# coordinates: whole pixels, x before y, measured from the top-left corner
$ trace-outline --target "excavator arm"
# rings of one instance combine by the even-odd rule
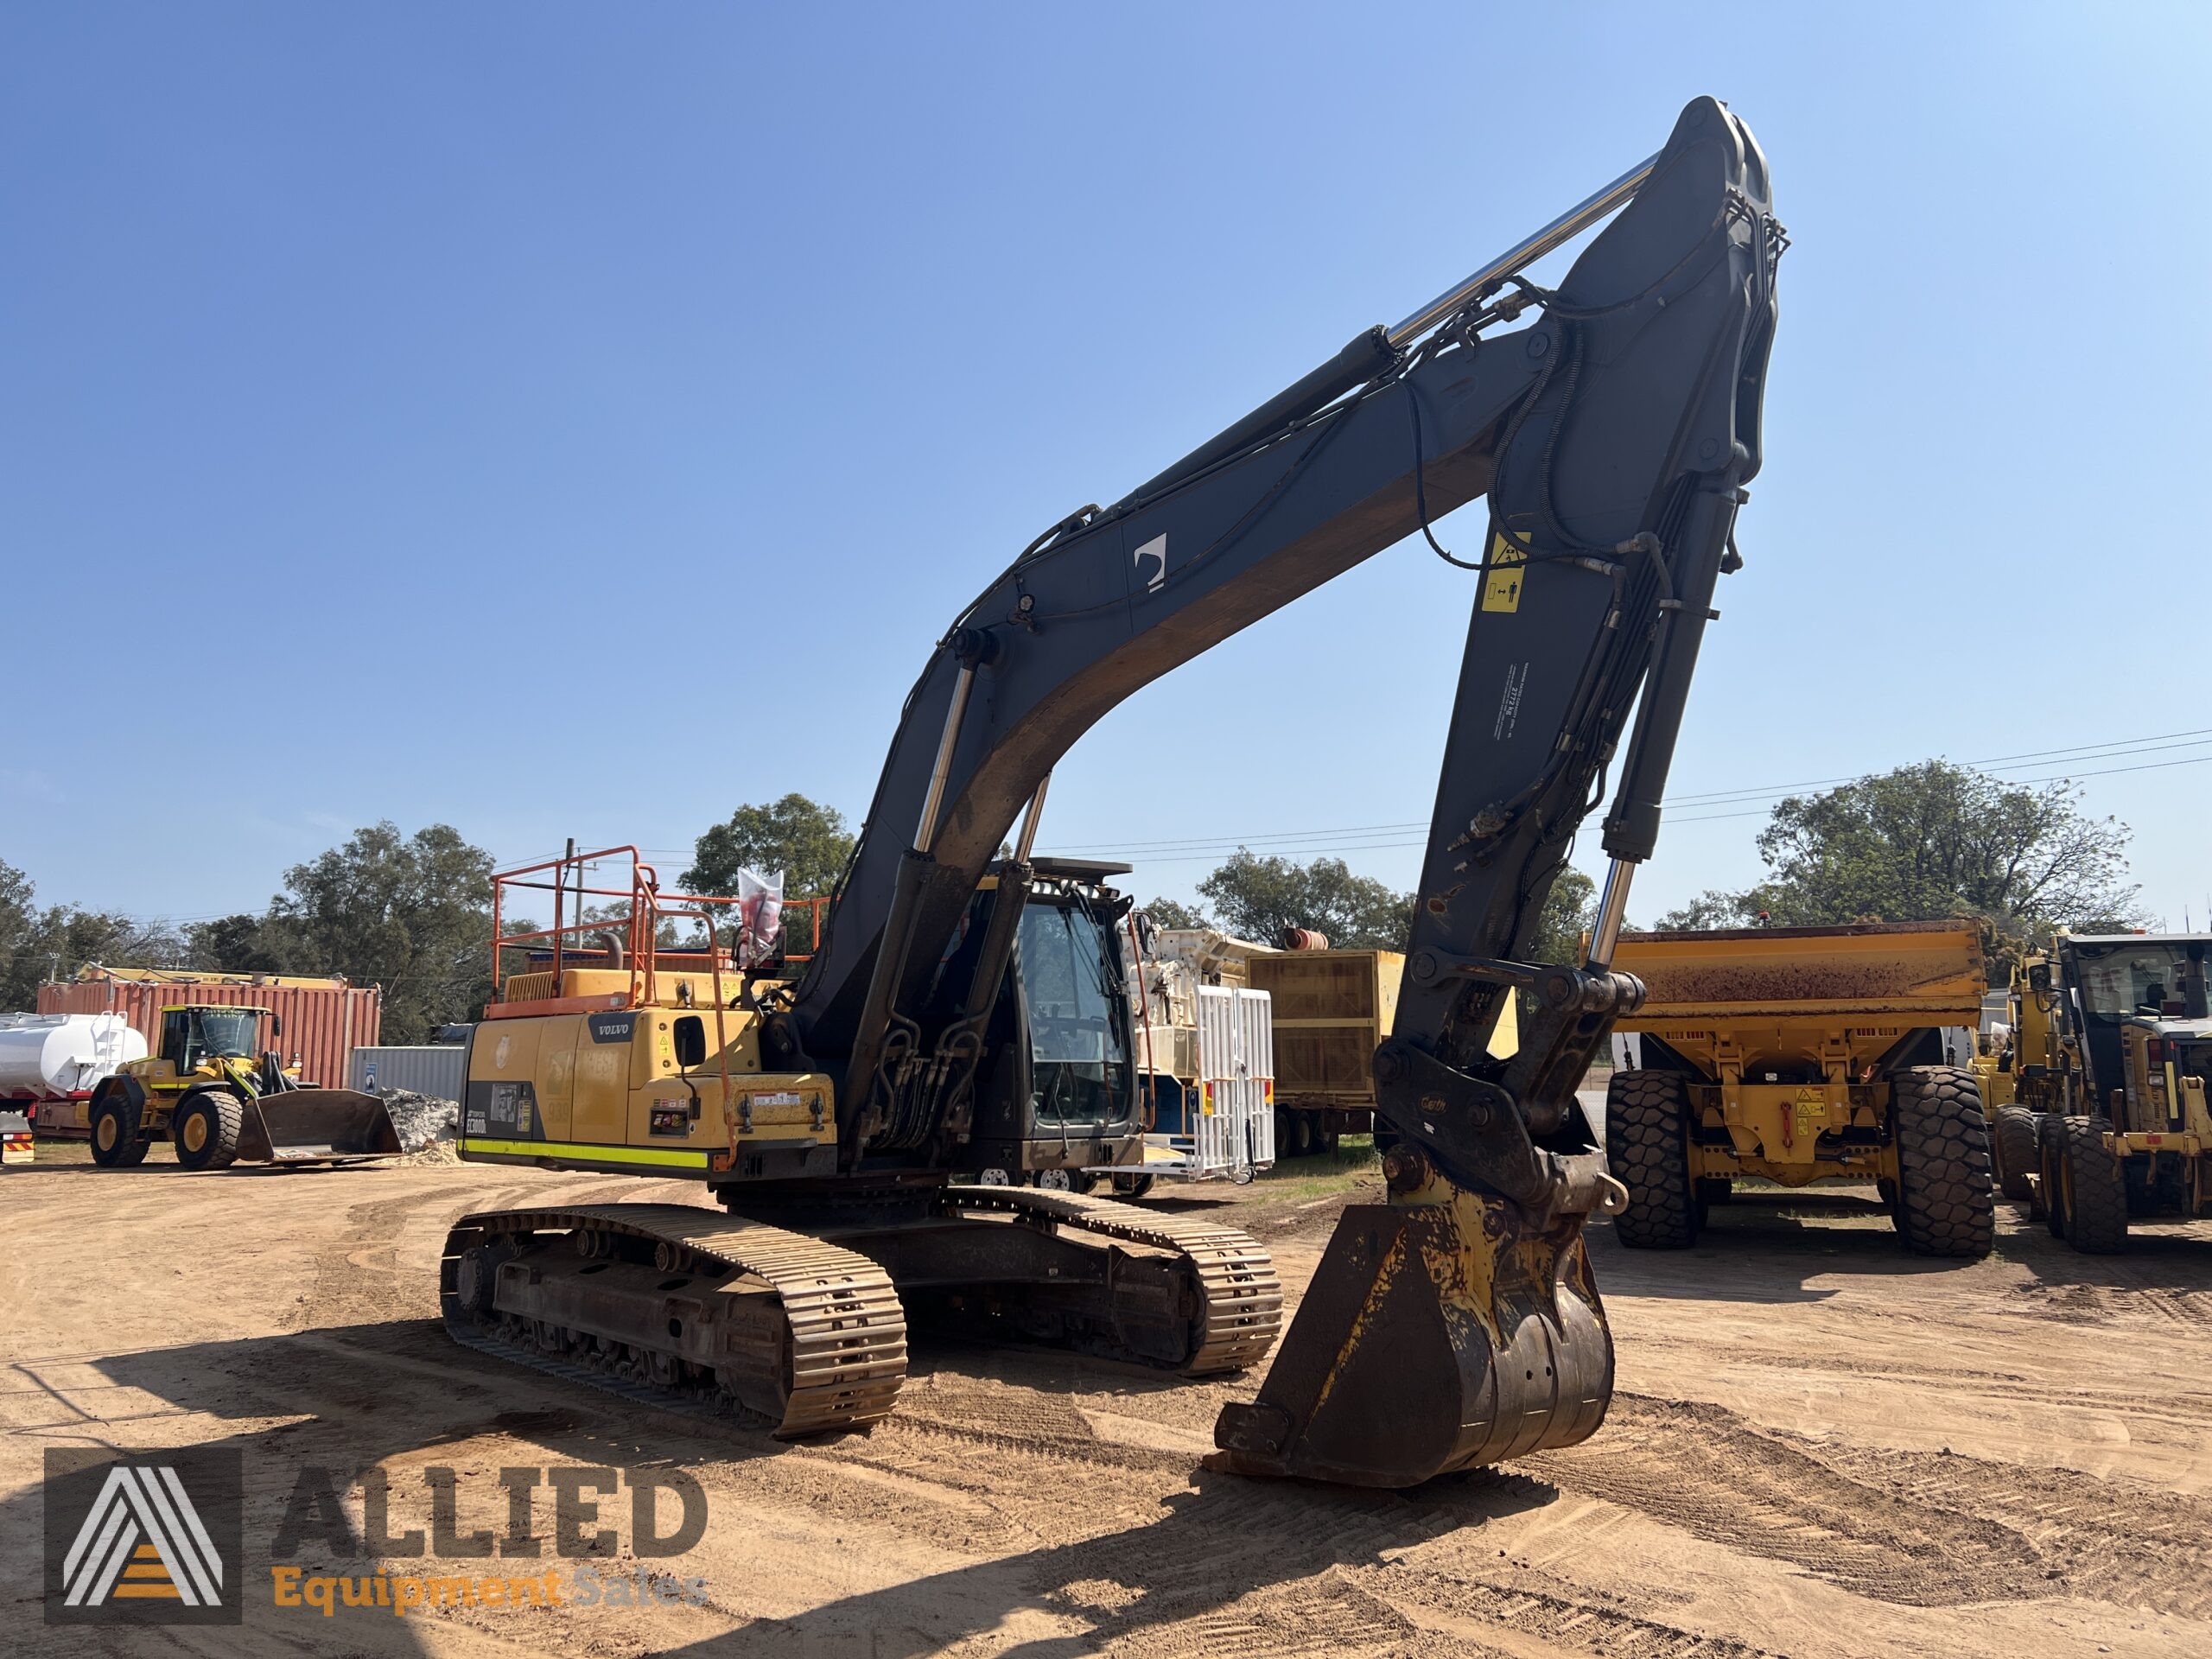
[[[1611,1389],[1611,1345],[1581,1248],[1582,1219],[1615,1192],[1573,1090],[1616,1014],[1637,1006],[1642,986],[1608,966],[1634,867],[1653,851],[1662,794],[1718,575],[1735,566],[1732,525],[1760,459],[1759,414],[1781,249],[1764,160],[1746,127],[1714,99],[1691,102],[1658,155],[1395,328],[1372,328],[1297,384],[1109,508],[1084,508],[1045,534],[956,617],[912,690],[821,949],[763,1039],[771,1055],[837,1077],[841,1169],[942,1169],[969,1123],[982,1015],[1012,949],[1010,927],[980,952],[976,986],[949,1002],[933,978],[981,878],[998,866],[1001,910],[1021,887],[1050,771],[1084,730],[1138,688],[1480,495],[1489,520],[1471,574],[1472,608],[1394,1033],[1375,1058],[1389,1202],[1349,1209],[1257,1402],[1224,1414],[1221,1466],[1395,1485],[1589,1434]],[[1580,968],[1522,962],[1548,890],[1611,772],[1617,779],[1603,833],[1611,865],[1587,959]],[[1526,282],[1524,267],[1612,212],[1554,291]],[[1521,1052],[1503,1064],[1486,1054],[1491,1027],[1521,1009]],[[998,855],[1026,811],[1014,860]]]

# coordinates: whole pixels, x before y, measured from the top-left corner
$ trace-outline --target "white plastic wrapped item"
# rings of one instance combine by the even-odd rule
[[[764,876],[742,867],[737,874],[740,921],[736,957],[741,967],[751,968],[767,961],[776,952],[781,932],[783,875],[779,872],[772,876]]]

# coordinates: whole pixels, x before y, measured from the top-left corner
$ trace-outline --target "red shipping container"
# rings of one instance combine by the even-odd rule
[[[354,987],[340,979],[315,979],[279,975],[196,974],[187,971],[87,968],[73,982],[41,986],[37,1002],[40,1014],[89,1014],[116,1011],[147,1039],[149,1053],[159,1054],[162,1008],[191,1004],[254,1007],[267,1009],[282,1020],[283,1035],[270,1042],[289,1067],[297,1064],[302,1083],[345,1087],[353,1047],[376,1046],[380,1037],[381,987]]]

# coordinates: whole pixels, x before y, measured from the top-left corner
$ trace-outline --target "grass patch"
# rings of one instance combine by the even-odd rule
[[[1306,1201],[1349,1191],[1363,1178],[1379,1172],[1380,1160],[1370,1135],[1344,1135],[1334,1152],[1280,1161],[1255,1177],[1255,1194],[1272,1203]]]

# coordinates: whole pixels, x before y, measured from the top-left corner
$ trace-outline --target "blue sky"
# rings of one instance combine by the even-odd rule
[[[2143,753],[2005,763],[2011,777],[2082,772],[2088,806],[2134,826],[2133,872],[2172,924],[2208,915],[2212,716],[2199,674],[2208,374],[2205,83],[2212,14],[2199,7],[1198,6],[1055,8],[73,5],[0,10],[0,500],[15,699],[0,765],[0,849],[47,897],[188,919],[264,904],[285,868],[372,821],[449,822],[508,861],[580,840],[680,850],[734,804],[794,791],[864,809],[903,694],[952,611],[1043,526],[1086,500],[1110,500],[1375,323],[1395,319],[1656,147],[1689,95],[1725,97],[1761,137],[1789,229],[1764,473],[1740,527],[1748,569],[1725,583],[1677,760],[1677,806],[1634,910],[1754,878],[1761,791],[1944,754],[1963,761],[2115,744]],[[1471,588],[1417,543],[1395,549],[1134,698],[1080,743],[1054,779],[1046,849],[1141,849],[1140,889],[1183,894],[1239,838],[1411,884],[1427,817]]]

